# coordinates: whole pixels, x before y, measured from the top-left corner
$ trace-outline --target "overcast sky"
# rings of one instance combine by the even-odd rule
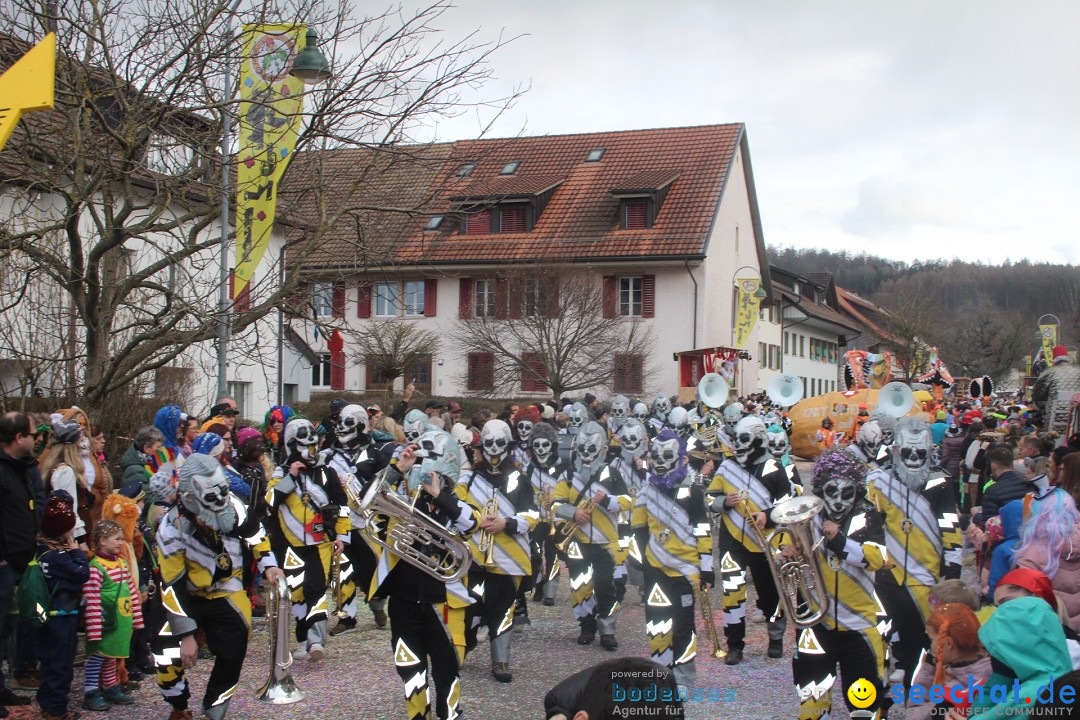
[[[996,263],[1006,259],[1080,263],[1080,2],[1028,0],[783,0],[460,0],[438,23],[454,38],[479,27],[481,37],[524,35],[492,58],[497,80],[480,92],[490,97],[522,83],[532,88],[494,127],[492,136],[537,135],[737,122],[746,123],[766,242],[770,245],[843,249],[905,260],[958,257]],[[437,139],[475,137],[480,130],[475,115],[440,124]]]

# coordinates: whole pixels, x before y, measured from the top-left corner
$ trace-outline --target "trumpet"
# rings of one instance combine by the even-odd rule
[[[576,532],[580,527],[579,523],[572,519],[563,523],[560,532],[563,539],[556,545],[557,552],[566,553],[571,542]],[[581,505],[576,508],[591,513],[595,506],[595,503],[590,497]]]
[[[714,621],[714,617],[711,605],[709,589],[705,588],[701,588],[698,592],[699,599],[706,628],[706,632],[712,644],[712,656],[716,658],[721,658],[726,657],[727,653],[720,647],[720,642]]]
[[[289,704],[302,701],[305,695],[296,685],[289,671],[293,661],[289,646],[289,630],[291,611],[291,602],[289,589],[283,577],[267,585],[265,602],[268,628],[270,637],[270,651],[271,663],[269,676],[258,692],[257,700],[274,704]]]
[[[471,563],[471,552],[465,542],[415,506],[419,495],[419,489],[410,502],[408,502],[386,484],[388,465],[370,484],[363,497],[354,504],[354,493],[346,489],[350,505],[367,522],[361,531],[370,543],[384,548],[411,565],[443,582],[455,582],[465,575]],[[385,540],[379,535],[378,527],[388,526]],[[433,546],[434,551],[431,555],[421,551],[424,546]]]
[[[484,565],[489,567],[495,564],[494,553],[495,539],[492,533],[482,529],[476,541],[476,546],[478,551],[484,554]],[[498,503],[494,493],[492,497],[485,506],[481,516],[481,522],[498,516]]]

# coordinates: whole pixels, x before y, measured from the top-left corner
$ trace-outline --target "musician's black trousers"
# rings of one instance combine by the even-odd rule
[[[799,718],[814,719],[824,717],[831,708],[832,692],[838,664],[843,688],[842,696],[850,711],[854,707],[847,698],[848,688],[861,678],[873,683],[876,693],[875,702],[866,709],[877,710],[886,696],[882,675],[883,641],[876,626],[861,632],[826,629],[821,623],[812,627],[800,630],[796,652],[792,661],[793,677],[800,703]]]
[[[742,543],[728,537],[726,547],[721,550],[721,573],[724,596],[725,618],[724,633],[729,649],[744,649],[746,628],[745,607],[746,590],[745,585],[745,573],[749,569],[757,595],[756,606],[770,621],[777,612],[779,605],[779,596],[769,564],[770,560],[764,552],[749,552]],[[738,570],[733,572],[725,569],[724,556],[725,551]],[[725,534],[721,533],[722,543]]]
[[[345,549],[345,554],[353,564],[355,571],[356,584],[358,591],[364,593],[365,597],[369,594],[371,581],[377,566],[377,559],[360,530],[352,530],[350,537],[350,542]]]
[[[576,545],[579,552],[568,552],[566,562],[571,583],[571,597],[574,607],[574,613],[579,622],[583,634],[595,634],[598,627],[598,620],[608,620],[617,610],[618,602],[613,577],[615,565],[614,558],[606,544],[588,544],[575,541],[571,546]],[[587,580],[591,568],[591,580]]]
[[[466,652],[471,651],[477,644],[477,633],[481,624],[487,625],[490,642],[512,630],[514,604],[522,577],[493,573],[473,563],[467,575],[469,592],[479,598],[476,602],[466,608]],[[493,652],[492,662],[509,662],[508,658],[496,657],[496,645],[492,642]]]
[[[898,583],[891,571],[881,570],[876,574],[875,587],[879,598],[891,622],[892,629],[898,634],[897,665],[905,671],[904,684],[905,692],[910,688],[916,667],[924,650],[929,650],[930,644],[919,607],[909,591]]]
[[[407,713],[410,720],[424,720],[428,717],[427,678],[429,658],[431,678],[435,686],[436,714],[440,720],[458,716],[460,695],[459,684],[459,661],[446,622],[438,615],[444,604],[416,603],[393,596],[388,599],[387,607],[396,670],[405,684]]]
[[[652,660],[672,669],[677,685],[693,686],[695,678],[695,600],[693,584],[685,577],[672,577],[646,563],[644,567],[644,576],[647,600],[645,609],[647,638]]]

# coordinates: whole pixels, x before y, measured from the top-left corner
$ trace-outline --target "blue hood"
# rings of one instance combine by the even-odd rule
[[[1003,531],[1005,539],[1018,539],[1023,520],[1023,499],[1017,499],[1009,502],[1002,506],[999,512]]]
[[[177,405],[167,405],[159,410],[155,415],[153,424],[164,436],[164,443],[165,447],[175,450],[178,448],[177,442],[178,432],[182,411]]]

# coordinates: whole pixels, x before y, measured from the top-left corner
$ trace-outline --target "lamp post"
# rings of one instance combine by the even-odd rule
[[[224,75],[223,88],[221,155],[221,195],[218,310],[219,314],[217,345],[217,392],[219,396],[227,394],[227,356],[229,336],[229,319],[230,301],[228,296],[229,270],[228,256],[229,246],[230,194],[230,156],[232,140],[232,115],[227,107],[233,93],[227,71]],[[306,33],[306,43],[304,48],[296,57],[290,74],[299,79],[308,86],[329,80],[332,76],[328,61],[319,48],[316,30],[309,27]],[[231,41],[234,37],[234,17],[241,0],[235,0],[228,12],[226,37]]]

